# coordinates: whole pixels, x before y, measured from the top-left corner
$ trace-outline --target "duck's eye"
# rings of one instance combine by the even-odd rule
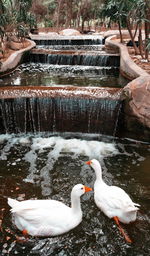
[[[80,189],[83,190],[83,187]]]

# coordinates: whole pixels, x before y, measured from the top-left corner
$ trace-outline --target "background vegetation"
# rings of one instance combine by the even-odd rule
[[[112,26],[116,26],[120,33],[120,39],[123,43],[122,29],[128,29],[132,43],[136,54],[141,54],[142,58],[148,59],[148,55],[150,48],[150,41],[149,37],[150,31],[150,0],[73,0],[0,0],[0,51],[3,52],[3,45],[6,40],[12,40],[12,36],[15,35],[21,41],[30,31],[34,32],[36,28],[44,27],[48,27],[58,31],[63,28],[75,28],[82,32],[89,30],[94,30],[111,29]],[[135,37],[138,36],[138,44],[135,43]]]

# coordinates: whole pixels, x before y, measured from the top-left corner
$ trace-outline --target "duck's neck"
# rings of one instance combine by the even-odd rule
[[[81,210],[80,197],[75,196],[72,192],[71,194],[71,207],[73,212],[76,213],[81,213],[82,211]]]
[[[104,182],[102,178],[102,170],[100,165],[99,164],[94,168],[96,176],[96,181],[102,182],[103,183]]]

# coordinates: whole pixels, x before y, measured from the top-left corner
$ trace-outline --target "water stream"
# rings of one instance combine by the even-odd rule
[[[87,41],[78,37],[70,40],[37,40],[38,49],[42,49],[44,44],[47,50],[74,50],[99,51],[98,56],[94,55],[58,56],[58,54],[52,56],[48,53],[40,55],[36,54],[32,55],[32,62],[27,62],[21,65],[10,75],[0,80],[2,91],[0,102],[0,128],[1,132],[0,139],[0,227],[1,234],[0,239],[0,251],[2,256],[8,255],[12,256],[16,255],[23,256],[31,255],[44,256],[52,255],[65,256],[144,256],[150,255],[150,238],[149,234],[150,228],[150,206],[149,190],[150,178],[149,174],[150,158],[150,144],[123,138],[115,138],[118,125],[119,116],[121,109],[119,88],[113,90],[100,87],[123,87],[128,82],[119,75],[118,59],[113,66],[108,56],[99,56],[102,52],[102,38],[87,37]],[[70,206],[70,191],[75,184],[80,183],[93,187],[95,176],[93,170],[84,163],[93,157],[100,161],[103,169],[103,178],[110,185],[114,184],[124,189],[136,203],[141,204],[136,223],[123,226],[133,241],[133,244],[127,244],[122,237],[113,221],[107,218],[96,206],[93,199],[93,191],[85,195],[81,199],[83,214],[83,221],[78,227],[66,234],[56,237],[41,238],[31,237],[24,242],[16,240],[16,236],[22,237],[22,233],[15,228],[7,201],[8,196],[19,200],[32,199],[57,199]],[[78,91],[68,91],[73,86],[78,86]],[[7,88],[3,94],[3,87],[7,87]],[[26,91],[25,86],[31,86]],[[38,89],[43,86],[47,88]]]
[[[97,133],[113,135],[116,128],[116,121],[118,118],[118,114],[120,107],[120,102],[117,98],[115,99],[101,98],[103,99],[90,99],[70,98],[66,96],[65,98],[60,97],[44,98],[24,98],[8,99],[0,100],[0,119],[1,123],[0,127],[0,131],[5,133],[38,132],[48,131],[55,132],[70,132]]]
[[[27,135],[21,134],[17,136],[12,134],[0,136],[0,146],[1,150],[0,159],[0,196],[2,228],[1,233],[1,256],[8,255],[12,256],[17,255],[79,255],[115,255],[148,256],[150,252],[149,244],[150,240],[149,232],[150,228],[149,193],[149,186],[150,180],[149,176],[150,150],[150,145],[125,139],[116,139],[112,137],[88,134],[48,134]],[[91,158],[96,158],[101,162],[103,169],[103,178],[109,185],[113,184],[119,186],[129,193],[132,199],[141,205],[141,210],[139,211],[137,220],[134,224],[124,225],[125,230],[129,234],[133,241],[132,245],[127,244],[121,236],[116,226],[113,221],[104,216],[95,205],[93,199],[93,192],[84,195],[81,200],[83,213],[83,220],[81,224],[73,230],[63,235],[51,238],[38,238],[30,237],[26,242],[16,241],[16,235],[22,236],[13,223],[7,202],[7,197],[15,198],[19,200],[38,198],[46,199],[51,198],[62,201],[70,206],[70,192],[75,183],[82,183],[92,187],[95,179],[95,175],[92,169],[84,163]]]
[[[55,86],[68,86],[89,87],[122,87],[127,84],[127,79],[123,78],[119,73],[118,67],[101,67],[95,66],[61,65],[54,65],[39,63],[27,63],[19,66],[15,71],[15,72],[0,80],[0,87],[7,86],[19,86],[17,85],[24,86],[48,86],[46,87]]]

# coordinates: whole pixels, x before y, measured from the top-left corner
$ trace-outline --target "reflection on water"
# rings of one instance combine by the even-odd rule
[[[68,134],[63,134],[63,136],[53,136],[49,134],[27,135],[0,135],[0,148],[1,152],[0,159],[0,220],[2,220],[1,235],[1,255],[101,255],[150,255],[149,246],[150,240],[149,236],[150,224],[150,207],[149,190],[150,178],[149,174],[150,156],[150,145],[133,141],[116,139],[109,137],[102,137],[94,135]],[[35,198],[51,198],[62,201],[70,206],[70,192],[74,184],[82,183],[93,187],[95,175],[92,169],[84,163],[90,158],[96,158],[101,162],[103,169],[103,178],[109,184],[117,185],[126,190],[134,201],[142,206],[138,214],[137,222],[124,227],[134,242],[130,245],[126,244],[113,221],[104,216],[95,205],[93,199],[93,193],[86,194],[82,198],[83,221],[79,226],[70,232],[61,236],[52,238],[36,238],[30,237],[28,241],[24,242],[16,241],[16,235],[22,236],[12,223],[11,215],[7,203],[7,196],[21,200]]]
[[[89,87],[89,86],[96,87],[122,87],[127,84],[127,80],[120,75],[118,68],[106,67],[79,66],[75,65],[76,66],[66,65],[54,65],[35,63],[31,63],[29,64],[23,64],[18,67],[15,72],[8,76],[0,80],[0,86],[10,86],[8,85],[15,86],[44,86],[75,86],[84,87],[82,86]]]

